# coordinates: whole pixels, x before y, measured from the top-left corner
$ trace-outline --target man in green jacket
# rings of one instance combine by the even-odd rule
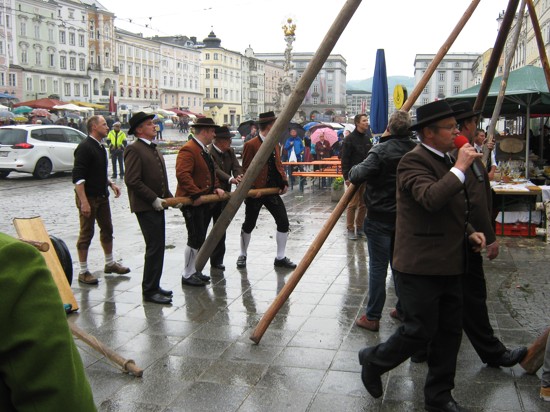
[[[0,348],[0,411],[77,411],[81,412],[96,411],[90,386],[86,377],[81,359],[70,331],[61,299],[53,279],[40,252],[33,247],[0,232]]]

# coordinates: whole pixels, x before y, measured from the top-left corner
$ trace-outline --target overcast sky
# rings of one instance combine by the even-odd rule
[[[292,17],[297,25],[294,52],[315,52],[345,2],[345,0],[183,0],[99,0],[102,5],[116,15],[115,26],[147,36],[181,35],[194,36],[201,40],[213,30],[224,48],[242,53],[250,45],[256,53],[273,52],[284,52],[285,45],[282,27],[288,17]],[[373,77],[376,51],[379,47],[385,49],[388,75],[414,76],[414,58],[417,53],[437,53],[470,4],[472,0],[363,0],[332,52],[342,54],[348,63],[347,80],[355,80]],[[497,19],[500,12],[504,11],[508,2],[504,0],[482,0],[450,51],[482,53],[494,45],[497,33]]]

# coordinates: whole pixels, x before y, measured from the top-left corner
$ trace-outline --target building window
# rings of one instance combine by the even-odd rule
[[[65,31],[60,31],[59,34],[59,41],[61,44],[65,44],[66,42],[66,35]]]
[[[327,104],[331,105],[333,104],[332,99],[332,97],[328,97],[327,100]]]
[[[71,84],[69,83],[64,83],[64,91],[66,96],[70,96],[71,94]]]
[[[455,71],[454,74],[454,80],[455,82],[459,82],[460,80],[460,78],[461,72]]]
[[[455,85],[453,89],[453,94],[458,94],[460,91],[460,86],[456,85]]]
[[[438,74],[439,81],[445,81],[445,72],[441,71],[439,71]]]
[[[74,46],[76,45],[76,37],[75,33],[71,32],[69,34],[69,45]]]
[[[52,28],[48,28],[48,40],[51,42],[55,41],[54,40],[54,29]]]
[[[423,93],[426,94],[430,93],[429,92],[429,87],[427,86],[423,89]]]
[[[76,70],[76,57],[70,57],[69,62],[70,60],[70,70]]]
[[[52,82],[53,88],[53,92],[55,93],[59,93],[59,81],[57,80],[53,80],[53,84]]]
[[[25,22],[21,22],[20,25],[20,36],[26,36],[26,24]]]
[[[25,64],[28,63],[28,54],[26,49],[23,49],[21,52],[21,63]]]
[[[213,91],[213,98],[217,99],[219,95],[218,94],[218,88],[214,88]]]
[[[214,68],[213,77],[214,79],[218,79],[219,77],[219,70],[216,68]]]
[[[208,100],[210,97],[210,88],[206,88],[205,91],[205,96]]]
[[[214,60],[219,60],[219,57],[218,53],[214,53]]]
[[[79,70],[81,71],[85,71],[86,67],[85,69],[85,58],[81,57],[80,59],[79,57]]]
[[[27,77],[26,80],[26,88],[28,91],[32,91],[33,89],[33,81],[32,77]]]
[[[128,75],[132,75],[133,73],[133,65],[130,63],[128,63],[128,69],[127,73]]]
[[[81,47],[85,47],[85,36],[83,34],[79,34],[79,46]]]
[[[429,103],[429,99],[425,97],[425,98],[422,99],[422,105],[428,104]]]
[[[316,105],[318,104],[318,98],[314,97],[316,98],[313,98],[313,104]]]
[[[66,69],[67,67],[66,60],[66,56],[60,56],[60,68],[62,69]]]
[[[5,86],[5,73],[1,72],[3,73],[0,73],[0,86]]]
[[[83,97],[88,97],[89,95],[89,85],[87,84],[83,84]]]
[[[35,39],[40,39],[40,27],[37,25],[35,25],[34,28],[34,35]]]
[[[9,73],[8,77],[9,85],[10,86],[16,87],[17,86],[16,75],[15,73]]]
[[[205,56],[205,60],[210,60],[210,53],[206,53]]]
[[[74,86],[74,96],[78,97],[80,96],[80,92],[81,88],[80,87],[80,83],[75,83]]]
[[[35,54],[36,65],[40,65],[42,64],[41,57],[41,51],[36,51]]]
[[[211,69],[207,68],[205,70],[205,77],[206,79],[210,79],[210,70]]]
[[[55,63],[55,57],[53,53],[49,53],[48,55],[48,59],[49,67],[54,67]]]
[[[438,93],[439,95],[443,95],[444,93],[444,87],[445,86],[442,85],[438,86]]]
[[[40,79],[40,92],[44,93],[45,91],[46,93],[46,80],[44,79]]]

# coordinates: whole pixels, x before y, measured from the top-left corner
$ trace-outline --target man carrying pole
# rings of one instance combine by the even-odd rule
[[[251,237],[251,233],[254,228],[262,206],[265,206],[274,218],[277,226],[276,238],[277,246],[277,254],[274,262],[274,266],[293,269],[297,265],[285,256],[285,252],[289,229],[289,222],[285,205],[279,194],[256,198],[249,198],[245,200],[245,219],[241,231],[241,252],[237,262],[237,268],[246,268],[247,252]],[[278,187],[281,194],[287,193],[288,181],[281,162],[279,147],[275,145],[275,148],[252,185],[255,189],[273,187]],[[243,170],[246,171],[257,153],[276,120],[275,112],[260,113],[258,122],[260,130],[260,135],[245,143],[243,154]]]

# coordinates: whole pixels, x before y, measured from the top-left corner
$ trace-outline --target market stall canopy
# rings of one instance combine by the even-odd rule
[[[161,115],[165,117],[174,117],[178,115],[175,112],[167,110],[160,108],[159,107],[156,111],[156,113]]]
[[[535,66],[525,66],[521,68],[510,72],[500,115],[517,115],[521,114],[540,115],[550,114],[550,96],[543,69]],[[483,109],[483,117],[491,118],[499,92],[502,79],[502,75],[494,79],[491,85],[485,106]],[[451,102],[462,100],[467,100],[473,104],[478,96],[480,85],[476,85],[446,99]]]
[[[76,111],[81,112],[89,112],[94,110],[91,108],[85,107],[81,107],[71,103],[67,103],[69,104],[63,104],[54,106],[53,109],[58,110]]]
[[[94,103],[83,102],[74,100],[73,101],[69,102],[78,106],[90,108],[100,110],[105,110],[107,106],[103,105]]]
[[[50,110],[54,108],[54,106],[67,104],[68,103],[55,99],[44,98],[40,99],[23,102],[20,102],[13,105],[15,107],[23,106],[27,106],[33,108],[40,108]]]
[[[13,109],[13,113],[18,114],[25,114],[30,112],[34,109],[28,106],[20,106]],[[4,108],[5,107],[0,105],[0,108]],[[6,108],[7,110],[7,107]]]
[[[8,93],[0,93],[0,99],[18,99],[15,96]]]

